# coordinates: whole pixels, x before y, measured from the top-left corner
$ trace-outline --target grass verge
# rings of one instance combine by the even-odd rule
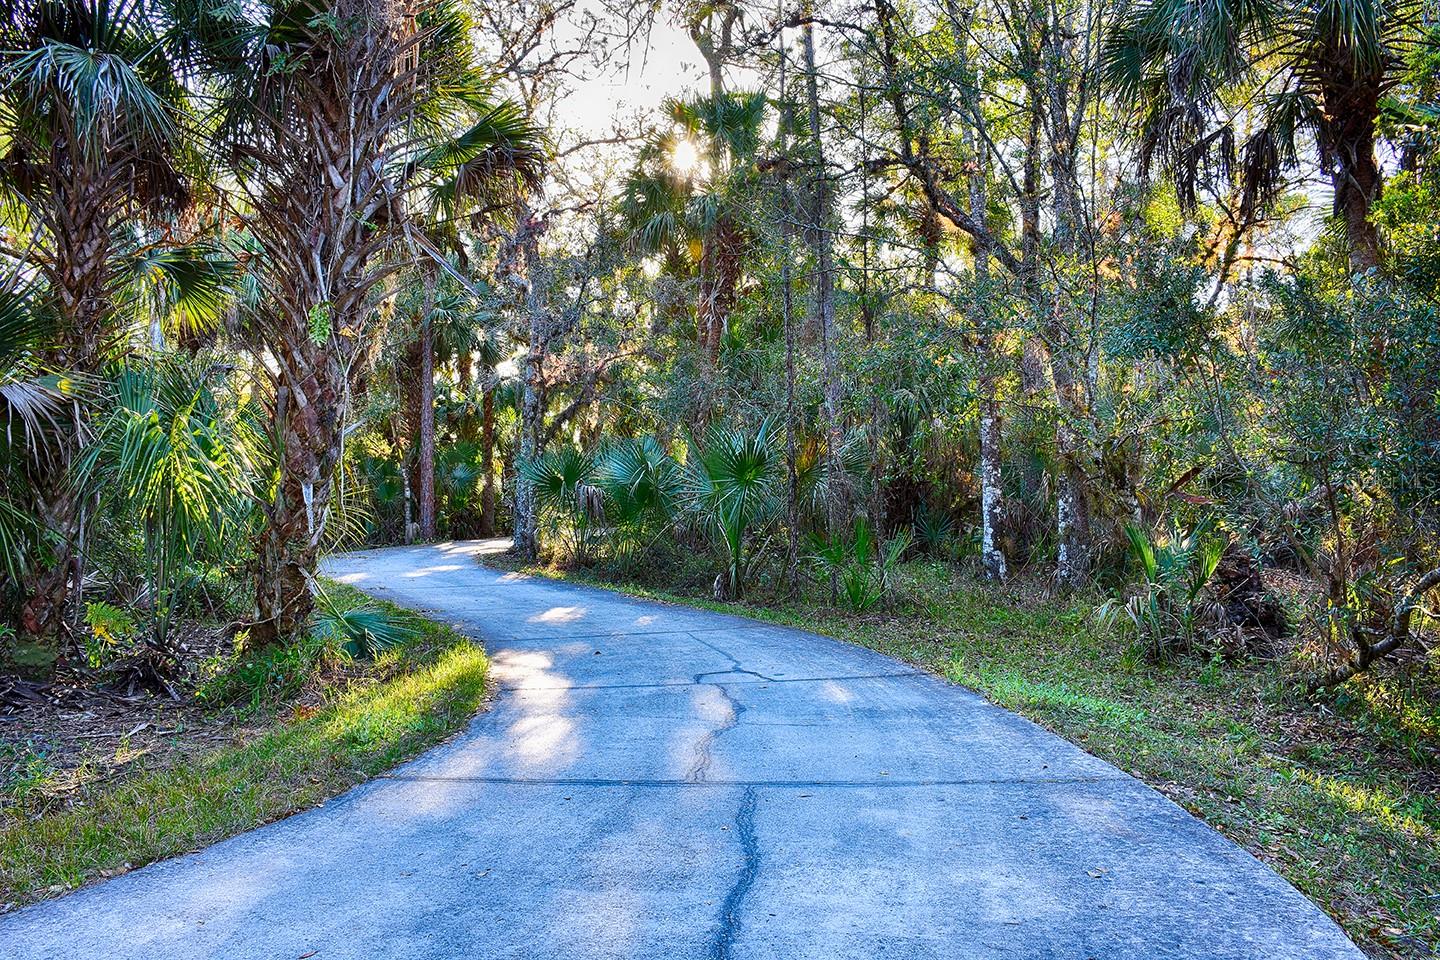
[[[409,640],[370,661],[354,663],[327,681],[308,680],[302,702],[267,705],[244,712],[246,735],[240,743],[193,755],[171,755],[154,767],[137,760],[119,779],[85,784],[60,807],[33,796],[4,798],[0,813],[0,905],[11,907],[60,894],[92,880],[116,875],[156,860],[188,852],[318,804],[393,767],[461,727],[483,703],[487,661],[481,646],[443,625],[423,619],[337,584],[326,589],[344,604],[373,603],[414,626]]]
[[[725,603],[654,587],[688,580],[660,572],[649,582],[607,576],[601,571],[525,568],[528,572],[564,577],[651,598],[732,613],[817,632],[881,651],[946,676],[1031,719],[1154,786],[1264,861],[1330,913],[1371,956],[1411,960],[1440,953],[1440,698],[1383,674],[1358,679],[1332,694],[1307,696],[1288,662],[1180,660],[1158,666],[1139,657],[1126,639],[1096,626],[1092,601],[1054,602],[1020,586],[996,588],[977,583],[946,563],[909,562],[898,571],[896,599],[888,610],[863,614],[834,609],[817,592],[795,599]]]

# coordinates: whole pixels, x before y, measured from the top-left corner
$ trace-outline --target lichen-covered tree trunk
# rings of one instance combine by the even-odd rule
[[[435,470],[436,438],[433,328],[428,314],[421,319],[420,342],[420,364],[418,446],[417,458],[418,462],[419,538],[423,541],[434,541],[437,535]]]
[[[979,328],[976,332],[978,364],[980,484],[981,488],[981,559],[986,578],[1003,581],[1007,574],[1006,557],[997,544],[997,534],[1002,506],[1001,473],[1001,415],[998,397],[998,352],[995,344],[996,336],[985,308],[979,305],[976,318]],[[970,202],[972,211],[987,210],[986,180],[989,165],[986,150],[972,126],[967,131],[967,143],[976,160],[976,170],[969,178]],[[980,289],[984,290],[991,274],[989,252],[977,245],[975,252],[975,274]]]
[[[519,269],[513,276],[523,284],[525,313],[528,323],[527,349],[522,367],[521,401],[517,463],[532,461],[543,452],[541,448],[543,408],[541,378],[550,322],[548,303],[548,285],[539,251],[539,239],[545,228],[544,221],[535,216],[527,204],[520,204],[514,260]],[[523,560],[532,561],[538,558],[538,513],[533,485],[518,469],[515,476],[513,549]]]
[[[1072,309],[1063,283],[1057,284],[1046,316],[1045,333],[1051,356],[1051,371],[1057,409],[1056,438],[1057,469],[1056,492],[1057,580],[1064,586],[1077,587],[1088,578],[1091,564],[1088,482],[1084,467],[1088,461],[1087,440],[1082,427],[1089,409],[1073,324]],[[1071,103],[1073,59],[1067,45],[1076,33],[1057,11],[1047,35],[1044,107],[1049,113],[1044,124],[1049,140],[1055,247],[1063,270],[1075,254],[1085,216],[1076,174],[1079,137],[1075,118],[1083,115],[1085,105]]]
[[[541,409],[538,385],[540,358],[535,348],[528,352],[524,362],[523,375],[519,449],[517,454],[519,462],[532,461],[539,453],[538,432]],[[538,519],[533,484],[518,470],[515,481],[513,549],[523,560],[532,561],[538,557]],[[533,348],[535,339],[532,334],[531,341]]]
[[[975,242],[974,249],[976,287],[979,292],[973,311],[978,368],[979,474],[981,493],[981,565],[987,578],[999,581],[1007,576],[1006,557],[996,541],[1002,508],[1001,471],[1001,446],[1002,424],[998,393],[1000,352],[997,348],[997,330],[988,305],[991,256],[985,245]],[[988,180],[991,164],[988,138],[982,136],[984,119],[978,96],[983,71],[977,71],[977,93],[965,106],[969,115],[964,130],[965,144],[972,158],[972,168],[968,178],[970,209],[975,217],[984,218],[988,209]],[[947,12],[953,22],[968,32],[972,14],[962,12],[954,2],[947,4]],[[967,47],[962,43],[961,52],[963,65]]]

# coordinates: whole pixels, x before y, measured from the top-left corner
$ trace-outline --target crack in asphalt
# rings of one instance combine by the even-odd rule
[[[728,709],[728,716],[721,724],[706,732],[697,743],[695,749],[695,759],[684,777],[685,782],[696,783],[704,782],[712,761],[712,748],[717,738],[738,725],[740,716],[746,709],[723,684],[704,682],[700,679],[708,674],[697,674],[694,684],[714,687],[723,698]]]
[[[716,960],[728,960],[741,925],[741,909],[746,896],[753,885],[760,866],[760,858],[755,829],[755,814],[757,795],[754,787],[748,787],[742,796],[735,820],[736,833],[741,846],[742,858],[741,866],[721,907],[718,927],[711,941],[708,956]]]
[[[703,679],[707,677],[722,676],[727,676],[736,674],[754,677],[760,681],[769,682],[786,682],[782,679],[771,677],[754,671],[737,667],[730,668],[732,669],[701,672],[694,675],[692,683],[698,684],[711,682]],[[735,683],[744,681],[731,681]]]
[[[730,662],[732,669],[721,671],[711,671],[696,673],[692,679],[692,684],[711,686],[723,697],[728,709],[728,716],[720,725],[707,732],[696,744],[694,761],[685,776],[685,781],[695,783],[704,782],[712,762],[712,751],[715,741],[726,732],[736,727],[746,708],[723,683],[706,680],[707,677],[726,676],[737,674],[752,676],[764,682],[774,682],[774,678],[744,668],[738,659],[727,651],[692,634],[690,638],[718,653]]]
[[[696,676],[705,676],[717,673],[732,672],[749,674],[760,677],[764,675],[743,668],[739,659],[727,650],[696,635],[698,631],[690,631],[689,634],[691,639],[723,657],[730,662],[732,669],[728,671],[714,671]]]

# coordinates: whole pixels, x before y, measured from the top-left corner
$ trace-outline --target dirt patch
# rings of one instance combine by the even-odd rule
[[[10,800],[24,799],[31,811],[65,805],[79,790],[117,778],[139,760],[162,764],[175,755],[190,755],[229,743],[243,741],[248,731],[233,724],[233,717],[210,716],[192,702],[187,703],[152,694],[124,695],[63,682],[41,684],[12,680],[0,682],[0,808]]]
[[[255,729],[239,722],[235,711],[214,711],[197,702],[193,693],[208,663],[233,651],[233,641],[219,627],[190,623],[175,631],[172,653],[164,656],[140,646],[96,670],[83,665],[61,665],[53,678],[42,681],[0,675],[0,816],[33,815],[72,804],[86,789],[119,778],[139,762],[163,766],[179,756],[189,756],[243,740]]]

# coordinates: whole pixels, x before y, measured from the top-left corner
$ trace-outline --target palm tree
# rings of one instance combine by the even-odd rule
[[[644,147],[622,193],[621,213],[639,253],[660,257],[671,271],[696,279],[696,330],[701,349],[711,364],[717,362],[728,315],[735,305],[747,243],[741,185],[753,174],[768,101],[762,93],[722,93],[709,97],[668,101],[663,108],[673,128],[655,137]]]
[[[595,484],[604,492],[606,520],[611,529],[617,558],[626,564],[639,552],[671,528],[684,491],[685,479],[683,470],[654,437],[616,441],[597,457]]]
[[[569,534],[569,556],[581,564],[588,562],[591,538],[595,528],[603,517],[603,492],[595,483],[595,463],[593,457],[574,447],[566,446],[552,449],[534,459],[522,459],[517,465],[518,472],[531,484],[538,506],[548,517],[555,532]]]
[[[319,16],[311,0],[274,0],[211,8],[197,14],[192,29],[209,82],[226,92],[219,128],[237,159],[237,175],[249,203],[248,228],[262,252],[259,267],[264,297],[250,324],[273,358],[273,442],[279,453],[273,492],[263,507],[267,521],[258,546],[254,640],[262,644],[293,636],[303,627],[313,606],[310,584],[331,505],[333,481],[341,458],[344,423],[379,334],[378,285],[420,256],[441,257],[415,225],[421,188],[447,183],[457,200],[505,184],[514,192],[538,178],[542,154],[540,134],[518,109],[498,102],[469,38],[470,21],[456,4],[439,0],[403,5],[393,0],[332,0]]]
[[[140,524],[152,603],[154,643],[164,652],[179,590],[197,558],[219,559],[246,522],[258,450],[243,404],[225,402],[224,392],[216,388],[228,373],[229,365],[174,354],[137,366],[122,366],[113,379],[114,403],[95,425],[94,436],[76,462],[77,487]]]
[[[1105,77],[1119,100],[1141,103],[1144,156],[1158,155],[1174,171],[1181,199],[1193,203],[1196,182],[1214,157],[1224,169],[1238,165],[1246,215],[1267,202],[1278,188],[1283,170],[1297,161],[1301,136],[1312,134],[1322,167],[1332,180],[1335,213],[1343,221],[1353,269],[1362,270],[1381,264],[1379,235],[1368,217],[1383,184],[1375,150],[1376,126],[1385,93],[1401,79],[1405,53],[1419,38],[1421,4],[1416,0],[1337,0],[1321,3],[1267,0],[1235,4],[1185,0],[1141,0],[1112,31],[1105,53]],[[1237,152],[1237,128],[1244,122],[1251,128]]]
[[[784,462],[774,422],[767,418],[753,432],[738,428],[720,427],[712,428],[702,449],[693,449],[689,458],[686,499],[719,536],[726,558],[726,571],[717,581],[717,594],[732,599],[740,598],[750,568],[745,544],[757,527],[771,521],[780,511],[780,485]]]
[[[36,473],[45,471],[57,453],[55,441],[64,418],[66,399],[56,377],[44,373],[36,357],[53,333],[54,323],[35,294],[18,276],[10,275],[0,286],[0,419],[5,426],[0,432],[0,573],[12,583],[19,585],[48,548],[47,532],[33,510],[33,485]]]
[[[11,267],[40,277],[55,324],[40,356],[46,365],[83,376],[97,372],[116,335],[116,287],[126,282],[125,257],[136,255],[134,225],[172,218],[189,200],[187,121],[189,97],[175,70],[175,33],[150,0],[14,0],[0,29],[0,60],[5,78],[0,87],[0,139],[5,155],[0,167],[0,191],[7,202],[4,254]],[[25,579],[21,623],[28,632],[44,634],[54,630],[72,589],[84,512],[66,477],[76,424],[71,424],[72,443],[64,444],[35,472],[30,510],[51,533],[49,563],[31,564]]]

